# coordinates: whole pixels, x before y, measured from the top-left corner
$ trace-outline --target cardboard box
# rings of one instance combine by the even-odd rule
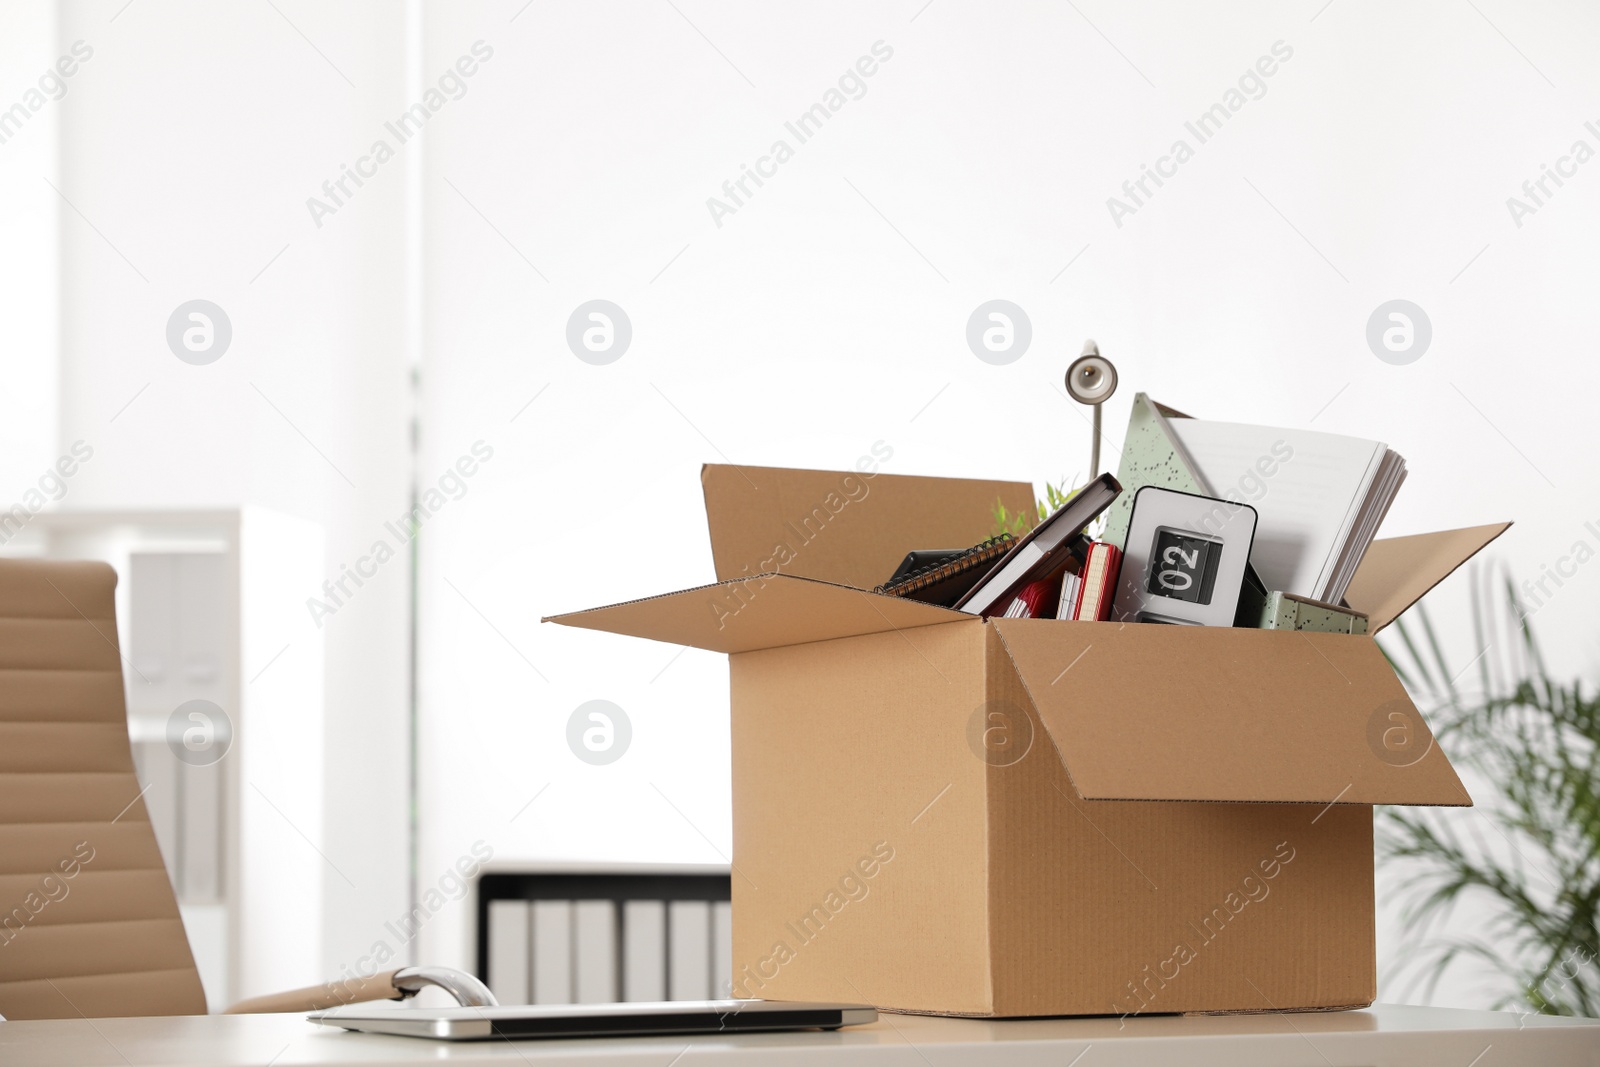
[[[961,548],[989,535],[996,498],[1015,511],[1032,506],[1032,487],[1016,483],[708,465],[702,475],[718,584],[556,617],[551,621],[725,652],[731,658],[735,995],[868,1002],[890,1010],[982,1016],[1331,1009],[1369,1005],[1375,996],[1372,804],[1470,805],[1469,797],[1371,636],[1044,620],[991,620],[864,591],[887,578],[908,548]],[[1505,524],[1375,542],[1346,597],[1378,630],[1504,529]]]

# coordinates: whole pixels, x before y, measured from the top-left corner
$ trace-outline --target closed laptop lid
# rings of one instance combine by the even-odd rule
[[[359,1031],[447,1040],[479,1040],[493,1038],[556,1038],[771,1031],[807,1029],[831,1029],[876,1021],[876,1009],[860,1004],[733,1000],[575,1005],[510,1006],[362,1011],[345,1008],[311,1013],[307,1020],[326,1026]]]

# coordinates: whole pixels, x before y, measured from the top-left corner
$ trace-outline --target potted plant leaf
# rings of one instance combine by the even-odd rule
[[[1428,996],[1450,969],[1476,958],[1502,977],[1494,1007],[1552,1014],[1600,1016],[1600,696],[1581,680],[1558,681],[1547,671],[1528,618],[1510,578],[1476,574],[1472,594],[1476,658],[1453,669],[1424,608],[1393,628],[1400,647],[1385,650],[1419,705],[1429,709],[1437,738],[1457,764],[1481,782],[1477,809],[1382,809],[1379,855],[1403,864],[1403,916],[1410,934],[1401,954],[1402,968],[1415,970]],[[1472,931],[1450,930],[1452,911],[1468,901],[1488,914]]]

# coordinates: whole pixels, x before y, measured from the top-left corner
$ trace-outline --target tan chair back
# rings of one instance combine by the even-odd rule
[[[173,891],[136,778],[130,746],[114,604],[116,572],[103,563],[0,560],[0,1015],[13,1019],[205,1014],[206,1002]]]

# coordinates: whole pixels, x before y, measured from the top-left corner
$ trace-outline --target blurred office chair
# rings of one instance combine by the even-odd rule
[[[206,1014],[207,1002],[135,773],[129,739],[114,601],[117,573],[104,563],[0,559],[0,1017],[20,1019]],[[478,979],[450,968],[410,968],[247,1000],[228,1012],[301,1012],[378,999],[404,999],[428,985],[442,986],[464,1005],[496,1003]]]

